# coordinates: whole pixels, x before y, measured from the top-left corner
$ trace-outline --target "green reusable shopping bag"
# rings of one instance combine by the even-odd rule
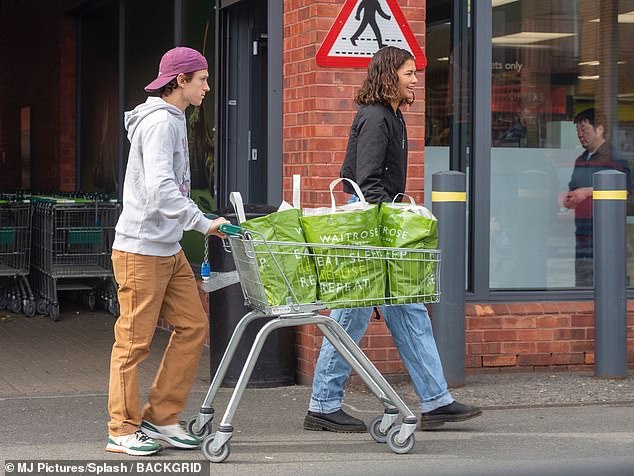
[[[409,252],[402,250],[410,248],[418,250],[425,249],[436,249],[438,245],[437,219],[425,207],[417,206],[412,198],[408,196],[411,203],[382,203],[380,210],[380,227],[382,246],[402,249],[392,253],[388,252],[387,260],[387,294],[389,304],[403,304],[417,302],[436,302],[438,292],[436,278],[437,254],[415,251]]]
[[[382,304],[385,298],[385,263],[382,251],[366,247],[381,247],[381,242],[378,225],[378,207],[367,203],[357,184],[348,179],[355,189],[360,202],[349,204],[339,207],[335,205],[333,189],[342,179],[337,179],[330,184],[332,206],[318,209],[304,209],[301,219],[307,241],[318,245],[312,247],[318,282],[318,297],[329,309],[340,308],[363,307]],[[340,245],[351,245],[353,248],[344,248]]]
[[[282,211],[278,211],[265,216],[244,221],[239,226],[254,232],[253,237],[255,241],[254,247],[259,267],[260,276],[264,287],[268,303],[272,306],[292,304],[307,304],[316,302],[316,292],[317,282],[315,268],[309,250],[305,244],[306,240],[300,222],[300,210],[292,208]],[[256,241],[263,239],[267,242],[286,242],[283,244],[263,244]]]

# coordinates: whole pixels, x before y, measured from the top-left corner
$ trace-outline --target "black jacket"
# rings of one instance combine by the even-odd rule
[[[400,109],[395,113],[390,105],[380,104],[362,105],[356,115],[351,127],[345,158],[339,176],[352,179],[359,185],[367,201],[371,203],[377,203],[391,201],[397,193],[404,193],[406,180],[408,148],[406,126]],[[355,192],[348,183],[344,182],[344,191],[351,194]]]

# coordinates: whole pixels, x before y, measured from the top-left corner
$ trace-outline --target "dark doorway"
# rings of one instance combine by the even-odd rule
[[[262,30],[254,26],[252,44],[253,50],[251,60],[252,71],[250,113],[251,153],[249,164],[249,192],[250,200],[254,203],[265,203],[267,198],[267,120],[268,100],[267,96],[268,88],[267,73],[268,41],[266,29]]]
[[[268,46],[267,23],[267,2],[260,0],[243,0],[221,10],[219,47],[219,83],[218,192],[218,205],[227,204],[229,192],[239,191],[246,203],[266,203],[268,195],[268,129]]]
[[[118,100],[118,50],[119,42],[118,19],[118,1],[108,1],[100,3],[98,7],[88,10],[81,15],[80,30],[81,43],[79,66],[80,89],[79,100],[79,116],[80,120],[78,165],[79,175],[78,187],[84,192],[101,192],[116,195],[118,179],[117,158],[120,115]]]

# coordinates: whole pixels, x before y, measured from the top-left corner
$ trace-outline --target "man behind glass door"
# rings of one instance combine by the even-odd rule
[[[597,114],[595,118],[595,108],[589,108],[576,115],[573,121],[576,127],[578,139],[585,150],[576,160],[569,186],[569,191],[563,199],[563,205],[567,208],[575,210],[575,287],[593,287],[593,218],[592,213],[593,173],[603,170],[618,170],[627,174],[626,182],[628,192],[630,188],[630,171],[626,162],[616,159],[613,148],[605,139],[605,122]]]

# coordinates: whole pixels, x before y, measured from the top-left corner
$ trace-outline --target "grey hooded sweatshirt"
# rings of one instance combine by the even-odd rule
[[[144,255],[159,256],[172,256],[181,250],[180,242],[184,230],[197,230],[205,235],[211,224],[211,220],[207,219],[190,197],[191,181],[185,113],[178,108],[157,97],[148,97],[147,101],[139,105],[133,110],[125,113],[124,121],[131,147],[129,153],[123,192],[123,209],[117,224],[113,249]]]

